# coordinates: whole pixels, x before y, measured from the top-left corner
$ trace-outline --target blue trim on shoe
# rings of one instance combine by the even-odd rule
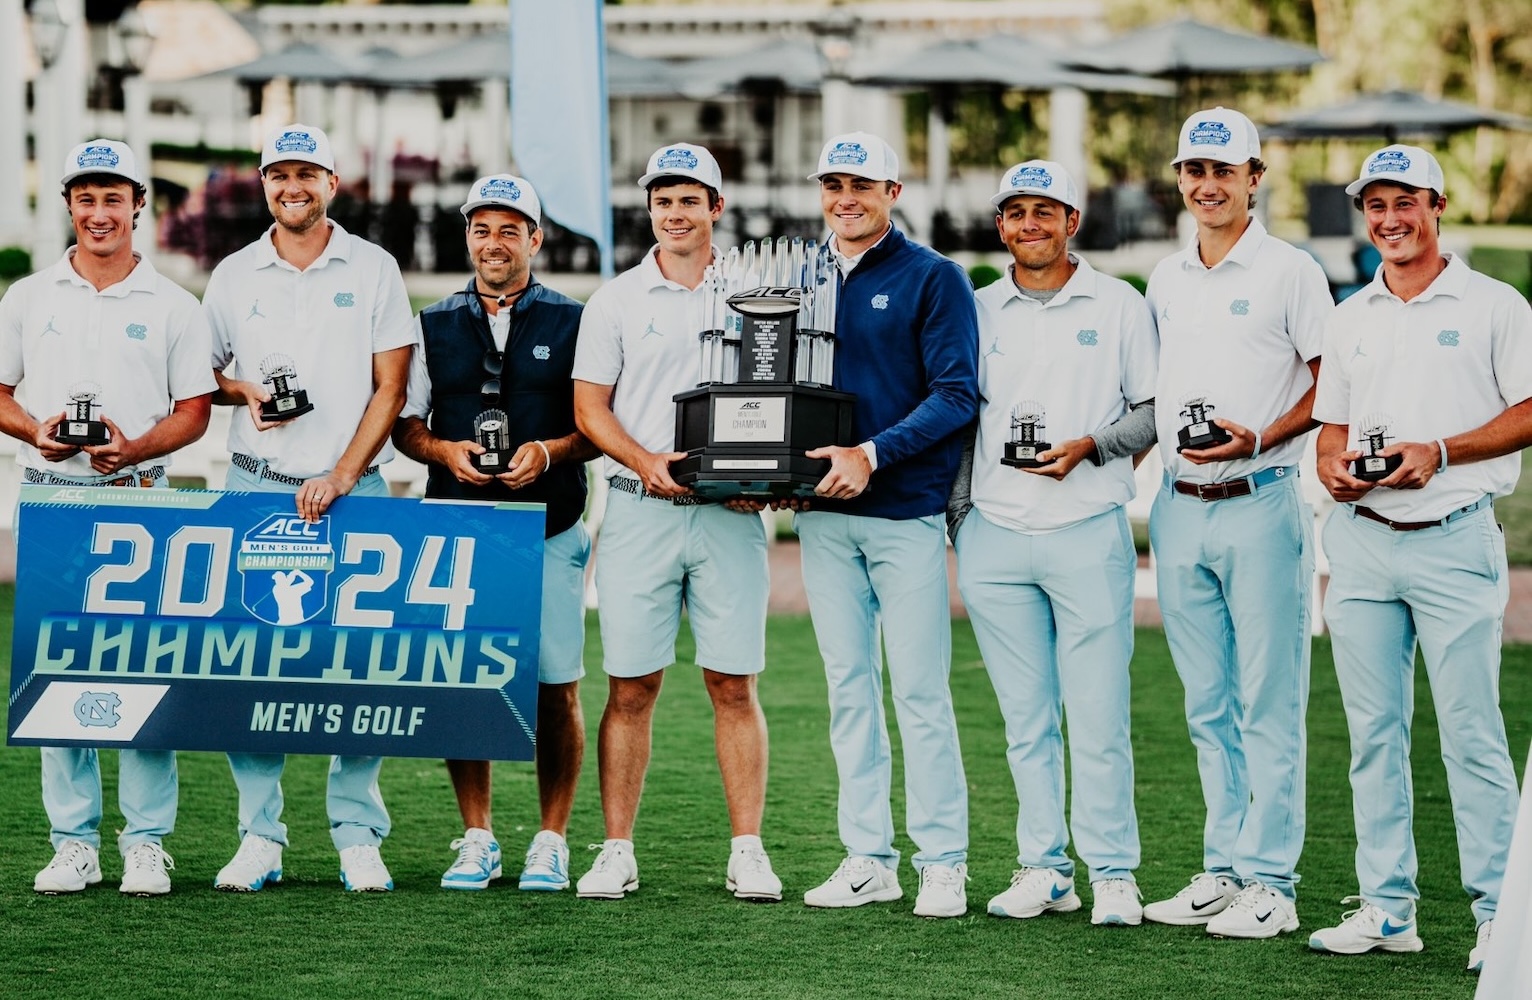
[[[278,868],[261,876],[254,882],[247,886],[224,883],[218,883],[216,875],[213,884],[214,888],[221,891],[246,892],[254,892],[259,891],[267,884],[278,884],[282,882],[283,874],[283,868]]]

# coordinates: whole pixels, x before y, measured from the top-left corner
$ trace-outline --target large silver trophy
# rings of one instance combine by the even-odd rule
[[[829,461],[806,459],[805,451],[829,445],[851,446],[854,395],[831,388],[834,372],[835,320],[839,286],[838,268],[827,246],[783,237],[733,248],[705,272],[697,324],[701,351],[698,388],[677,395],[676,450],[688,453],[671,470],[675,481],[713,499],[808,497],[829,469]]]

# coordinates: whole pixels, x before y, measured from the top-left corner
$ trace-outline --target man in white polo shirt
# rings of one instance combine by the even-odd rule
[[[1145,299],[1126,282],[1100,273],[1067,248],[1081,221],[1082,198],[1069,172],[1059,163],[1034,159],[1006,170],[993,201],[1000,238],[1014,259],[1004,278],[975,293],[979,331],[979,417],[970,484],[960,477],[949,508],[961,526],[955,534],[959,586],[1006,723],[1009,763],[1021,807],[1017,823],[1020,870],[987,907],[992,915],[1024,918],[1079,909],[1069,839],[1089,869],[1095,925],[1139,925],[1143,914],[1133,873],[1140,860],[1129,718],[1135,552],[1123,505],[1134,495],[1133,455],[1153,445],[1157,341]],[[1073,785],[1071,822],[1066,826],[1062,718],[1067,712]],[[1033,439],[1042,450],[1031,456],[1006,448],[1033,415]]]
[[[399,267],[385,251],[328,220],[327,207],[338,187],[329,140],[320,129],[298,123],[275,130],[265,141],[261,161],[262,184],[275,224],[255,242],[229,256],[213,271],[203,300],[215,339],[211,363],[219,383],[218,403],[236,406],[229,437],[232,462],[225,489],[293,493],[298,515],[315,522],[340,495],[388,496],[376,464],[393,458],[388,436],[403,403],[415,328]],[[390,825],[376,782],[382,758],[340,756],[331,763],[327,801],[332,841],[340,853],[342,882],[352,891],[387,891],[393,882],[377,850]],[[217,889],[252,892],[281,877],[281,850],[288,840],[281,816],[284,754],[229,754],[231,769],[239,791],[239,851],[214,880]],[[292,372],[314,409],[285,420],[263,416],[262,404],[271,399],[278,365]]]
[[[1418,896],[1410,763],[1415,651],[1421,647],[1441,727],[1441,745],[1457,831],[1462,885],[1470,896],[1479,934],[1467,967],[1480,970],[1502,887],[1519,798],[1498,699],[1502,624],[1509,591],[1504,539],[1495,519],[1492,501],[1513,491],[1521,469],[1518,451],[1532,441],[1532,309],[1514,288],[1469,269],[1463,258],[1441,252],[1437,227],[1446,203],[1441,167],[1427,150],[1395,144],[1371,154],[1346,192],[1354,196],[1383,262],[1372,282],[1338,306],[1325,331],[1325,364],[1313,410],[1319,420],[1318,473],[1339,506],[1324,527],[1324,542],[1332,570],[1324,604],[1350,735],[1359,907],[1310,937],[1311,948],[1336,953],[1422,950],[1414,909]]]
[[[166,487],[164,456],[198,439],[207,429],[214,383],[205,363],[211,339],[197,300],[132,251],[132,234],[147,193],[132,150],[123,142],[97,138],[74,148],[68,156],[61,182],[77,243],[55,264],[13,284],[0,302],[0,430],[22,442],[17,456],[26,483],[88,486]],[[34,880],[35,891],[51,894],[77,892],[101,880],[99,856],[103,800],[97,751],[89,748],[44,747],[41,751],[43,798],[56,854]],[[169,892],[171,860],[161,846],[175,825],[178,788],[176,762],[173,751],[121,750],[118,795],[124,821],[117,843],[124,857],[122,893],[151,896]],[[68,445],[55,437],[74,398],[93,393],[92,416],[107,427],[111,439],[100,445]]]
[[[757,901],[779,901],[782,892],[760,839],[767,774],[767,730],[756,692],[756,676],[765,668],[764,637],[768,582],[763,520],[741,505],[738,510],[705,501],[671,479],[669,464],[685,456],[675,450],[675,394],[695,387],[699,377],[698,339],[699,285],[716,255],[711,232],[723,209],[720,168],[708,149],[679,142],[655,151],[642,178],[656,244],[640,263],[597,290],[583,312],[574,368],[576,419],[580,430],[607,455],[606,472],[612,487],[599,538],[595,575],[609,696],[600,726],[598,754],[606,839],[590,871],[577,882],[581,898],[621,898],[639,885],[632,836],[651,748],[651,720],[666,668],[672,663],[681,610],[686,607],[696,642],[696,658],[714,708],[716,749],[733,836],[725,886],[737,897]]]
[[[1175,161],[1179,188],[1198,229],[1190,245],[1157,265],[1146,289],[1161,345],[1156,395],[1159,442],[1166,473],[1149,522],[1165,631],[1185,692],[1185,708],[1207,810],[1202,869],[1175,897],[1146,906],[1147,920],[1199,926],[1220,937],[1264,938],[1298,929],[1294,891],[1304,832],[1305,716],[1309,683],[1309,607],[1313,564],[1311,512],[1295,481],[1319,366],[1323,325],[1332,308],[1326,277],[1310,256],[1268,234],[1251,212],[1264,170],[1257,131],[1246,115],[1220,107],[1192,115],[1182,127]]]

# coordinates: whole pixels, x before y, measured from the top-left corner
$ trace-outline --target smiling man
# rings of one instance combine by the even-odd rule
[[[530,268],[543,240],[540,199],[527,179],[498,173],[475,180],[460,211],[465,220],[467,249],[474,273],[466,288],[424,308],[418,318],[420,337],[412,363],[407,400],[392,434],[398,450],[430,466],[426,497],[489,502],[529,502],[546,504],[538,681],[536,761],[541,824],[527,851],[518,887],[524,890],[559,891],[569,884],[569,850],[565,837],[586,743],[577,685],[584,672],[584,573],[591,546],[581,519],[587,498],[583,463],[598,453],[575,427],[571,374],[582,305],[535,281]],[[501,874],[501,852],[491,828],[491,767],[488,761],[448,760],[447,765],[466,830],[452,845],[459,855],[440,882],[446,889],[481,890]],[[481,471],[473,459],[486,451],[476,440],[476,418],[488,411],[500,412],[514,449],[500,470]]]
[[[918,850],[912,861],[921,881],[914,912],[924,917],[957,917],[966,912],[967,793],[950,690],[951,638],[944,515],[963,446],[963,430],[975,417],[977,332],[971,284],[960,266],[908,240],[891,222],[901,190],[895,151],[879,136],[857,131],[827,141],[813,173],[842,282],[837,311],[834,387],[857,394],[852,424],[857,446],[819,448],[806,454],[831,461],[810,509],[797,514],[805,587],[829,688],[831,744],[839,777],[838,827],[847,855],[826,882],[804,894],[806,906],[849,907],[902,898],[890,797],[892,761],[883,705],[884,644],[905,761],[908,831]]]
[[[1017,820],[1018,862],[1010,887],[987,904],[991,915],[1024,918],[1079,909],[1069,837],[1088,868],[1095,925],[1138,926],[1143,916],[1133,872],[1140,860],[1129,715],[1136,557],[1123,505],[1134,496],[1133,456],[1153,445],[1157,341],[1142,295],[1121,280],[1097,272],[1068,247],[1081,222],[1082,195],[1068,171],[1058,163],[1034,159],[1007,169],[993,199],[999,236],[1013,259],[1006,278],[976,292],[979,328],[979,416],[971,477],[960,476],[948,509],[955,531],[959,585],[1007,727],[1007,755],[1021,808]],[[1029,464],[1007,465],[1007,449],[1020,415],[1042,414],[1048,447]],[[1062,721],[1067,713],[1073,787],[1071,821],[1066,825]]]
[[[598,755],[606,838],[592,867],[576,885],[579,897],[620,899],[639,885],[632,837],[650,755],[653,710],[667,669],[674,661],[681,611],[686,608],[696,644],[695,658],[714,709],[715,748],[733,835],[724,884],[738,899],[780,901],[781,888],[760,839],[767,773],[767,727],[757,696],[757,677],[764,668],[768,575],[763,521],[751,511],[730,509],[695,495],[671,479],[669,464],[685,456],[675,450],[675,394],[694,388],[699,379],[698,323],[703,275],[716,256],[711,233],[723,210],[721,169],[707,148],[678,142],[655,151],[638,183],[644,188],[656,246],[638,263],[593,294],[582,317],[574,370],[575,413],[579,429],[607,456],[605,473],[612,487],[599,539],[595,573],[608,696],[600,727]]]
[[[1309,255],[1271,236],[1251,213],[1265,169],[1255,126],[1240,112],[1219,107],[1192,115],[1181,129],[1175,161],[1179,189],[1197,227],[1191,245],[1157,265],[1146,289],[1161,344],[1156,395],[1159,444],[1166,474],[1150,515],[1164,628],[1185,692],[1185,710],[1207,808],[1202,869],[1175,897],[1147,905],[1145,918],[1168,924],[1205,925],[1209,934],[1259,939],[1298,929],[1294,890],[1304,833],[1305,717],[1309,684],[1309,610],[1313,571],[1312,512],[1300,494],[1296,476],[1310,417],[1324,323],[1333,308],[1324,274]],[[1222,431],[1205,434],[1203,415]]]
[[[162,276],[132,249],[132,235],[147,192],[132,149],[122,142],[96,138],[71,150],[60,182],[77,242],[59,262],[12,285],[0,302],[0,430],[22,442],[18,457],[25,482],[77,486],[166,487],[165,456],[201,437],[208,423],[214,384],[205,362],[211,344],[206,321],[193,296]],[[34,880],[35,891],[51,894],[77,892],[102,880],[99,856],[103,801],[97,750],[88,748],[44,747],[41,751],[43,799],[56,855]],[[123,749],[119,756],[118,798],[125,823],[117,841],[125,862],[120,889],[125,894],[156,895],[169,893],[171,861],[161,844],[175,826],[178,787],[174,752]],[[80,446],[56,440],[67,404],[84,382],[95,392],[95,414],[111,434],[104,444]]]
[[[213,330],[212,366],[220,387],[214,402],[241,408],[233,416],[229,438],[232,461],[225,489],[293,493],[298,515],[317,522],[340,495],[388,496],[378,465],[393,458],[388,436],[404,400],[415,328],[399,267],[382,248],[348,233],[326,216],[339,185],[329,141],[321,129],[296,123],[276,130],[264,142],[260,166],[262,185],[274,223],[259,239],[223,260],[210,277],[203,303]],[[340,855],[342,882],[349,891],[388,891],[394,884],[378,850],[391,825],[376,782],[382,758],[339,756],[331,763],[327,800],[331,838]],[[281,821],[283,754],[229,754],[239,797],[239,850],[218,874],[214,886],[227,891],[256,891],[281,877],[286,828]],[[288,364],[314,408],[286,420],[263,413],[262,404],[271,399],[271,368]]]
[[[1326,329],[1324,367],[1313,410],[1319,420],[1318,473],[1339,506],[1323,529],[1332,571],[1324,605],[1350,734],[1359,907],[1309,939],[1312,949],[1336,953],[1422,950],[1416,919],[1418,860],[1414,849],[1410,753],[1416,647],[1422,650],[1437,714],[1458,837],[1461,883],[1470,896],[1478,933],[1467,968],[1480,971],[1499,900],[1519,798],[1498,699],[1502,624],[1508,593],[1505,541],[1494,517],[1493,500],[1514,490],[1520,471],[1518,451],[1532,441],[1532,309],[1513,288],[1470,269],[1462,258],[1441,251],[1437,232],[1446,203],[1442,170],[1429,151],[1396,144],[1371,154],[1349,187],[1383,262],[1372,282],[1338,307]],[[1352,463],[1376,453],[1398,463],[1384,476]],[[1374,434],[1387,445],[1375,453]]]

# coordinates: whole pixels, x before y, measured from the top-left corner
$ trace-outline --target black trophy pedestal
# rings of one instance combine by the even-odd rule
[[[92,420],[64,420],[57,426],[54,436],[55,440],[61,443],[77,446],[97,446],[107,444],[112,438],[104,422]]]
[[[475,469],[484,475],[495,476],[509,470],[513,452],[497,450],[489,450],[481,454],[472,455],[472,463]]]
[[[307,390],[297,390],[289,394],[277,395],[261,404],[261,414],[263,421],[276,422],[292,419],[311,411],[315,407],[309,402]]]
[[[766,500],[810,496],[830,468],[829,460],[805,458],[804,452],[827,445],[852,446],[853,394],[810,386],[755,383],[706,385],[674,396],[677,406],[676,450],[687,452],[687,457],[671,464],[672,479],[701,495],[718,501],[741,497]]]
[[[1018,442],[1012,441],[1005,444],[1001,461],[1003,465],[1019,468],[1038,468],[1049,463],[1038,460],[1037,456],[1051,449],[1051,444],[1044,442]]]
[[[1218,446],[1229,442],[1233,438],[1228,431],[1209,421],[1202,421],[1187,425],[1178,432],[1178,442],[1177,452],[1188,450],[1199,450]]]
[[[1352,464],[1352,474],[1354,478],[1369,482],[1377,482],[1388,477],[1402,465],[1403,456],[1397,454],[1391,456],[1367,455],[1355,459]]]

